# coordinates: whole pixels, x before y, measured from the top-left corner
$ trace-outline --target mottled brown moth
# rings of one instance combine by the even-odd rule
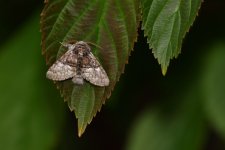
[[[108,86],[109,84],[109,79],[105,71],[93,54],[92,54],[90,46],[85,42],[83,41],[77,41],[79,42],[71,43],[61,43],[64,47],[68,48],[67,52],[60,57],[48,70],[46,75],[48,79],[50,79],[56,81],[63,81],[72,78],[72,82],[76,84],[81,85],[84,83],[84,79],[97,86]]]

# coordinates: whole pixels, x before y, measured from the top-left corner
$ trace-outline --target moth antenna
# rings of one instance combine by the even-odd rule
[[[71,46],[71,44],[63,43],[64,42],[59,42],[62,46],[67,47]]]
[[[66,45],[62,42],[58,41],[62,46],[64,46]]]
[[[62,45],[64,45],[64,43],[58,40],[55,40]]]
[[[103,48],[91,42],[85,42],[92,45],[98,48],[103,49]]]
[[[56,41],[59,42],[62,46],[67,47],[69,45],[74,44],[78,41],[76,40],[69,40],[66,42],[62,42],[58,40]]]

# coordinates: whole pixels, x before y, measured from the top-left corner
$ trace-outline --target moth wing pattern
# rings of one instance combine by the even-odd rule
[[[72,50],[69,50],[63,55],[51,66],[47,72],[46,76],[50,79],[56,81],[60,81],[68,79],[74,77],[76,74],[76,67],[77,57],[73,52]]]
[[[109,84],[109,79],[105,71],[93,54],[90,52],[86,58],[84,65],[83,63],[82,72],[82,77],[91,83],[98,86],[108,86]]]

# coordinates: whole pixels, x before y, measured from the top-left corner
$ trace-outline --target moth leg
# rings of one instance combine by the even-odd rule
[[[79,85],[83,85],[84,82],[82,76],[78,75],[77,75],[72,78],[72,82]]]

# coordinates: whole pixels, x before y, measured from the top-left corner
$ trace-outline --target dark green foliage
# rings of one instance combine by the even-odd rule
[[[15,34],[5,45],[0,47],[0,62],[1,72],[0,76],[1,80],[0,92],[1,90],[0,99],[0,149],[7,150],[47,150],[55,146],[57,142],[63,120],[64,112],[62,109],[63,103],[60,104],[59,97],[55,96],[55,91],[49,90],[51,86],[50,82],[48,82],[42,74],[45,74],[44,67],[45,65],[40,54],[40,47],[39,18],[37,12],[33,19],[26,23],[22,29]]]
[[[78,119],[78,124],[79,136],[83,133],[87,125],[101,108],[102,104],[105,103],[105,99],[110,96],[111,92],[123,71],[137,36],[138,25],[140,20],[139,1],[135,0],[127,0],[123,1],[113,0],[97,0],[93,1],[83,0],[59,0],[55,1],[46,1],[45,7],[41,15],[42,47],[43,54],[46,56],[46,62],[50,65],[65,52],[65,51],[58,41],[67,42],[71,40],[86,41],[94,43],[103,49],[95,48],[93,46],[93,51],[105,69],[110,79],[110,86],[103,88],[92,86],[85,90],[86,84],[82,89],[77,89],[75,85],[71,83],[72,81],[57,82],[57,85],[63,97],[68,103],[71,110],[76,112],[75,114]],[[193,22],[201,3],[201,0],[190,0],[186,1],[168,0],[158,0],[154,1],[150,0],[141,0],[141,5],[143,16],[143,21],[142,28],[147,36],[155,57],[157,58],[162,67],[162,72],[165,76],[170,59],[176,56],[180,53],[181,45],[185,34],[188,30]],[[89,93],[89,89],[93,92],[92,96],[83,96],[85,92]],[[82,101],[89,101],[82,105],[78,105]],[[73,95],[74,91],[79,94]],[[77,109],[81,111],[82,113],[78,113]]]
[[[67,149],[90,150],[137,150],[225,150],[225,114],[224,110],[225,100],[225,58],[225,20],[221,17],[225,16],[225,1],[219,0],[205,0],[198,13],[201,1],[179,0],[143,0],[139,1],[127,0],[47,0],[45,6],[41,5],[39,0],[39,8],[35,9],[36,4],[23,0],[16,2],[11,0],[1,3],[0,8],[0,33],[1,37],[0,46],[0,144],[0,150],[63,150]],[[46,69],[67,50],[58,43],[69,39],[86,41],[96,44],[97,46],[90,45],[93,53],[102,65],[109,75],[111,83],[109,87],[104,88],[95,86],[87,82],[82,86],[76,86],[69,80],[57,83],[63,99],[51,80],[46,79]],[[164,74],[169,63],[171,65],[166,76],[162,76],[156,58],[160,64]],[[81,138],[76,136],[83,133],[86,127],[91,121],[93,121]],[[41,27],[42,33],[40,33],[40,21],[39,12],[44,8],[41,18]],[[175,61],[169,62],[173,57],[177,57],[180,52],[183,53]],[[169,40],[172,45],[167,49],[165,45]],[[109,96],[110,99],[102,109],[102,105]],[[47,65],[40,53],[41,49],[46,59]],[[74,114],[70,110],[74,112],[78,120],[74,119]],[[157,42],[165,44],[157,46]],[[134,44],[139,33],[138,41]],[[140,23],[142,30],[138,29]],[[26,23],[24,20],[31,18]],[[33,13],[30,10],[38,10]],[[166,54],[161,56],[159,52]],[[100,108],[102,112],[97,114]],[[149,47],[153,48],[151,53]],[[188,35],[184,35],[189,31]]]

